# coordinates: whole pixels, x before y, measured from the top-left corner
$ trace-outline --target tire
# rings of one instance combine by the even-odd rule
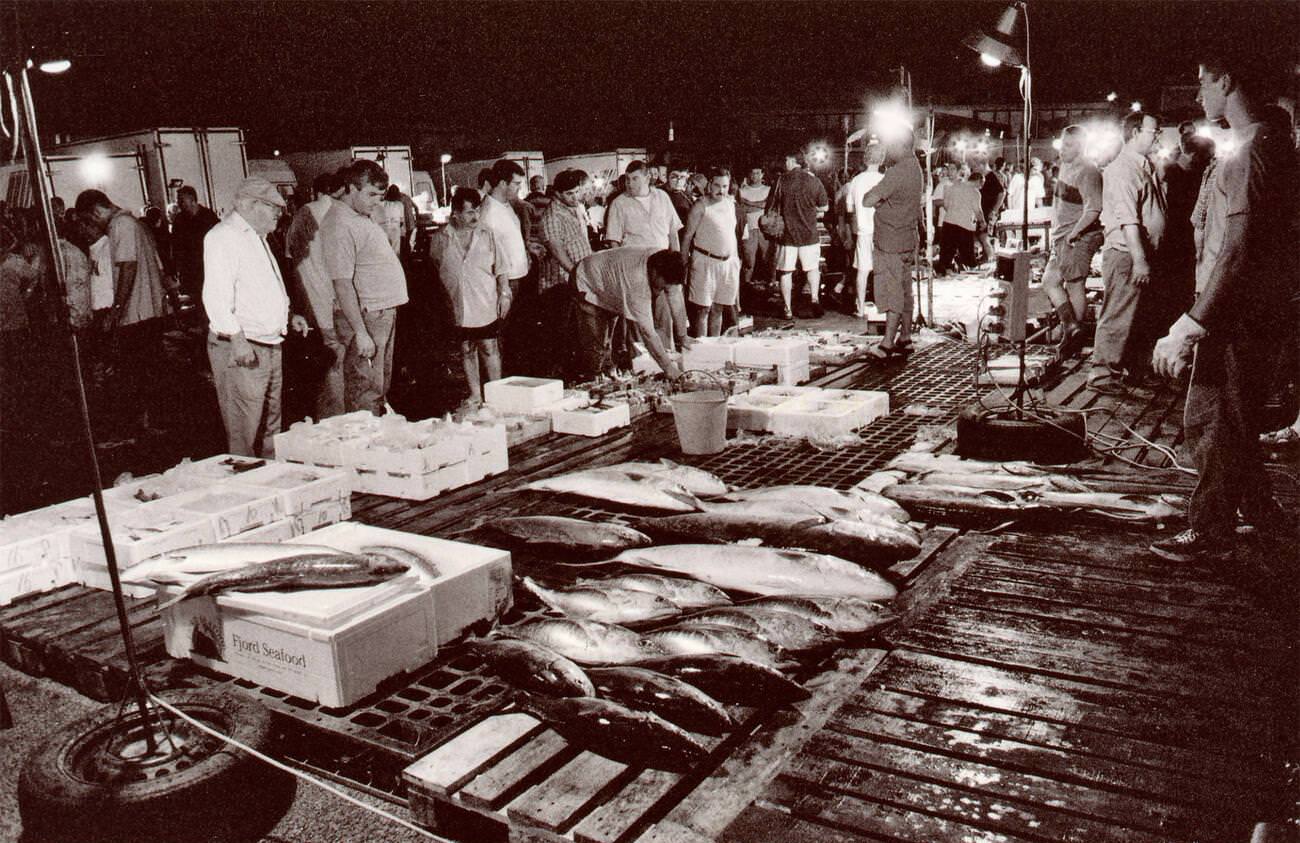
[[[144,742],[138,714],[130,707],[119,722],[115,706],[67,726],[26,760],[20,775],[17,794],[25,841],[228,841],[257,839],[257,830],[269,830],[292,802],[296,779],[219,740],[208,736],[168,714],[169,727],[181,748],[166,750],[146,764],[136,760]],[[271,715],[255,701],[227,692],[201,691],[172,692],[162,695],[168,702],[204,723],[254,749],[265,750],[272,741]]]
[[[1082,416],[1075,414],[1056,415],[1044,410],[1035,411],[1037,416],[1051,420],[1050,424],[1037,418],[1015,418],[1012,411],[1001,408],[991,411],[972,408],[963,412],[957,419],[957,454],[963,457],[994,461],[1025,460],[1053,464],[1074,462],[1087,457],[1086,426]]]

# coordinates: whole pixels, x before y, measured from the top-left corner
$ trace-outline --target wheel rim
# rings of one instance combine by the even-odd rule
[[[152,724],[148,727],[136,711],[92,728],[70,744],[64,756],[65,769],[72,775],[88,783],[125,785],[159,780],[192,767],[223,749],[226,742],[210,736],[164,711],[154,710]],[[197,703],[187,703],[181,707],[185,713],[208,726],[228,734],[230,725],[226,716],[220,709]],[[155,749],[151,753],[148,748],[148,729],[153,731]]]

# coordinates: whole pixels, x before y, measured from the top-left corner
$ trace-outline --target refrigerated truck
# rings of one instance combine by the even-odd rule
[[[631,162],[637,160],[648,162],[646,148],[619,148],[612,151],[569,155],[550,159],[545,162],[548,184],[553,182],[559,172],[569,169],[577,169],[586,172],[591,177],[596,188],[603,193],[608,192],[616,179],[624,173]]]
[[[310,186],[319,174],[338,171],[358,158],[375,161],[386,171],[390,184],[396,184],[402,192],[409,196],[414,196],[414,185],[411,147],[407,145],[359,145],[339,149],[290,153],[280,156],[294,169],[300,185]]]
[[[525,173],[524,183],[520,190],[520,199],[527,195],[529,181],[535,176],[547,177],[546,161],[541,151],[506,151],[493,157],[466,161],[453,161],[445,165],[446,177],[449,191],[454,192],[455,187],[478,188],[478,175],[482,170],[491,168],[496,161],[504,159],[518,163]]]
[[[46,173],[51,191],[72,206],[81,190],[101,189],[112,202],[138,215],[148,204],[165,209],[176,201],[176,191],[183,186],[194,187],[200,203],[210,208],[220,216],[233,209],[235,190],[248,173],[243,129],[230,127],[222,128],[157,128],[60,144],[46,149]]]

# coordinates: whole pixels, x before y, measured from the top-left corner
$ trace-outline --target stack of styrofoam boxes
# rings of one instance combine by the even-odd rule
[[[328,468],[341,468],[351,470],[347,457],[348,450],[361,444],[379,431],[380,418],[367,411],[358,411],[324,419],[314,423],[309,420],[296,423],[288,430],[275,435],[274,444],[277,459]]]
[[[216,543],[216,529],[214,520],[210,515],[176,508],[165,500],[144,504],[115,513],[109,518],[110,537],[119,571],[125,570],[147,559],[162,553],[190,546]],[[76,567],[78,580],[91,588],[111,589],[105,545],[97,523],[92,520],[73,529],[68,536],[71,560]],[[131,596],[149,596],[147,587],[123,588]]]
[[[246,489],[257,488],[261,494],[259,510],[241,515],[236,512],[226,516],[227,523],[238,522],[243,529],[225,530],[218,528],[218,540],[259,541],[279,541],[351,518],[350,497],[355,476],[349,466],[301,465],[229,455],[218,455],[197,462],[180,464],[176,470],[219,484],[218,488],[229,486]],[[266,496],[273,496],[279,502],[273,519],[264,502]]]
[[[743,342],[750,342],[737,337],[707,337],[698,339],[683,353],[682,366],[684,370],[696,369],[710,371],[720,370],[736,364],[736,348]]]
[[[628,426],[631,422],[631,414],[630,405],[626,402],[609,402],[602,405],[555,411],[552,418],[554,432],[592,437],[603,435],[616,428]]]
[[[69,535],[72,529],[96,518],[90,499],[76,500],[13,516],[0,520],[0,607],[24,595],[51,590],[77,581],[77,574],[70,558]],[[131,503],[117,508],[130,508]]]
[[[504,412],[527,414],[560,401],[564,398],[564,386],[562,380],[515,376],[488,382],[483,385],[484,403],[491,407]]]
[[[783,338],[747,338],[740,340],[735,346],[735,365],[745,367],[776,368],[778,385],[795,385],[805,383],[811,376],[809,341],[795,337]]]
[[[763,432],[771,432],[771,414],[778,407],[796,398],[820,391],[815,387],[762,385],[755,387],[745,394],[732,396],[728,403],[728,427],[743,430]]]
[[[871,391],[824,389],[812,387],[759,386],[746,395],[734,396],[728,403],[728,426],[749,430],[765,431],[785,436],[824,438],[842,435],[858,429],[889,412],[888,393]]]
[[[418,554],[430,563],[387,582],[368,587],[253,594],[233,592],[180,602],[163,611],[166,648],[169,654],[330,707],[348,706],[374,691],[380,682],[399,672],[413,670],[429,662],[437,652],[476,624],[490,624],[510,607],[512,575],[509,552],[350,523],[332,526],[292,542],[322,545],[353,553],[367,547],[388,546]],[[175,595],[174,587],[162,586],[160,596]]]
[[[474,443],[473,435],[458,426],[428,420],[421,422],[407,423],[400,429],[391,425],[387,431],[361,441],[346,449],[346,459],[356,472],[356,490],[369,493],[412,500],[426,500],[450,489],[470,484],[482,478],[471,461]]]

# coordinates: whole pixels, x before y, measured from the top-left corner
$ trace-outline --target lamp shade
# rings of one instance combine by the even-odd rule
[[[1009,43],[1001,37],[995,37],[980,31],[967,36],[963,41],[964,45],[991,61],[1015,67],[1024,67],[1024,60],[1019,51]]]

